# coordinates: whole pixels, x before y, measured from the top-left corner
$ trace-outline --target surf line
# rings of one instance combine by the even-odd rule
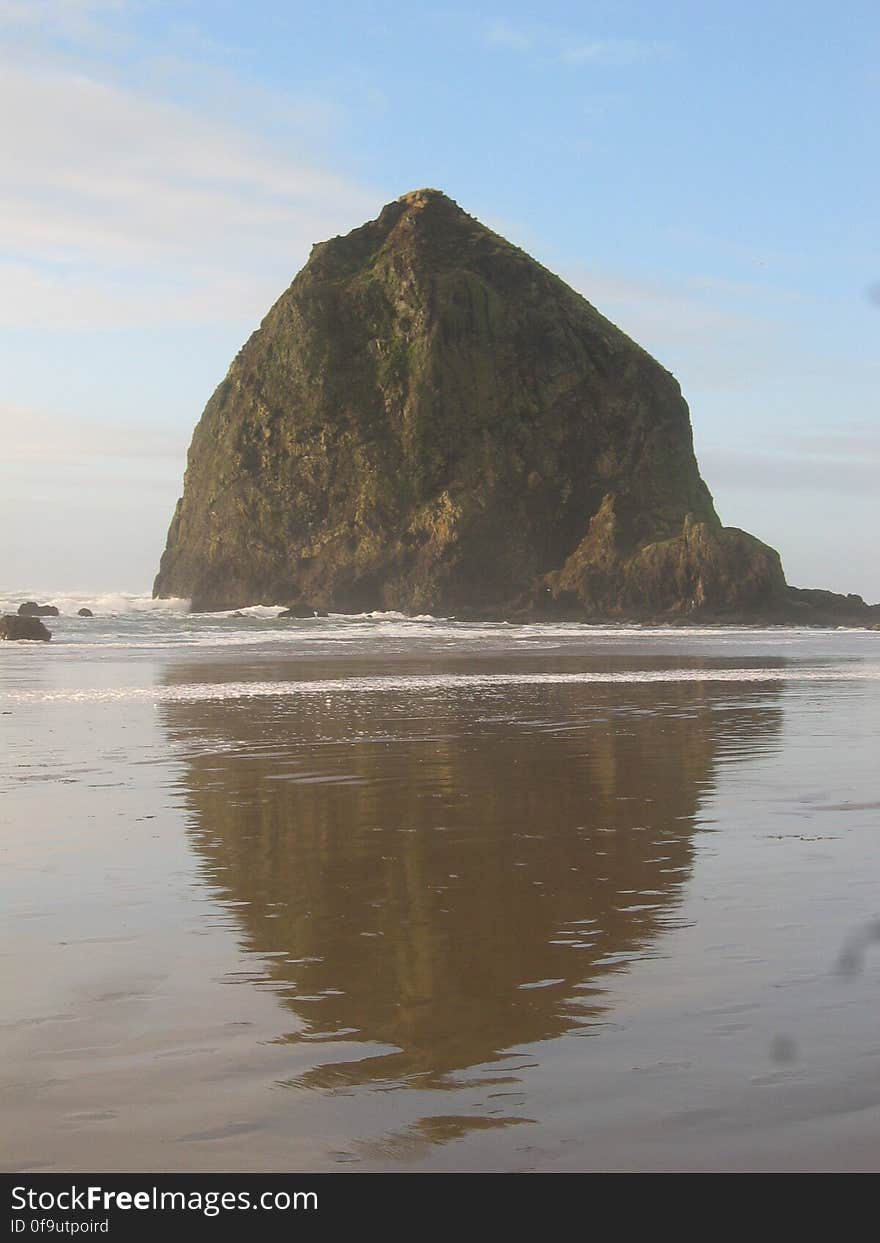
[[[566,673],[534,673],[378,675],[307,680],[167,684],[137,687],[63,689],[47,691],[26,690],[7,692],[3,698],[10,703],[78,703],[135,701],[178,702],[369,693],[491,690],[512,687],[606,684],[624,685],[678,683],[750,683],[806,682],[815,683],[873,681],[880,679],[880,665],[859,665],[853,668],[808,669],[771,667],[716,669],[684,669]]]

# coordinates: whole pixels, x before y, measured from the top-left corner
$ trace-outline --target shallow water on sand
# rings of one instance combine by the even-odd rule
[[[876,740],[880,711],[880,635],[862,632],[473,625],[382,616],[279,623],[268,608],[242,618],[192,617],[116,597],[113,616],[52,619],[52,645],[3,645],[1,653],[0,950],[0,1165],[27,1170],[533,1169],[873,1169],[880,1119],[880,869]]]

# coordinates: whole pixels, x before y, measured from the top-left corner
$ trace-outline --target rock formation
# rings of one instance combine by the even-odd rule
[[[23,617],[59,616],[59,611],[57,607],[49,604],[41,605],[34,601],[28,601],[21,604],[18,609],[18,616]]]
[[[77,610],[77,616],[84,618],[90,618],[94,616],[93,612],[89,609],[84,607]]]
[[[777,553],[743,531],[722,527],[695,460],[688,408],[673,376],[554,274],[471,217],[437,190],[420,190],[387,205],[374,222],[314,247],[308,262],[238,355],[195,428],[184,485],[154,588],[154,595],[189,597],[195,610],[225,610],[261,602],[346,612],[379,609],[485,616],[565,615],[587,618],[777,615],[789,610],[788,590]]]
[[[0,616],[0,640],[16,640],[47,641],[51,640],[51,633],[39,619],[28,615],[18,616],[12,614]]]

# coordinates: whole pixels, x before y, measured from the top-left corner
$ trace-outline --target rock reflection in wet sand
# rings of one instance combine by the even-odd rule
[[[529,1121],[516,1088],[540,1041],[602,1028],[609,978],[652,950],[676,918],[682,886],[688,881],[700,811],[722,759],[742,759],[775,746],[781,716],[772,692],[740,701],[730,688],[667,683],[660,686],[536,686],[470,695],[462,691],[385,692],[161,705],[161,723],[184,760],[181,789],[204,879],[234,916],[245,949],[262,958],[266,983],[283,999],[294,1020],[284,1040],[314,1047],[314,1058],[286,1086],[340,1094],[387,1088],[389,1104],[372,1150],[399,1156],[404,1148],[445,1142],[469,1130]],[[393,1088],[478,1089],[480,1106],[461,1116],[448,1106],[402,1129],[396,1123]]]

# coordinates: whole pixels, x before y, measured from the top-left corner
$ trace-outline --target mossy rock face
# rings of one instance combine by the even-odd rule
[[[155,586],[155,595],[190,597],[195,609],[230,609],[261,602],[341,611],[396,609],[411,613],[477,610],[485,614],[564,606],[591,616],[740,609],[786,589],[777,555],[743,533],[723,530],[695,460],[688,409],[673,376],[556,276],[474,219],[437,190],[405,194],[364,227],[314,247],[309,261],[236,358],[195,429],[184,484]]]

